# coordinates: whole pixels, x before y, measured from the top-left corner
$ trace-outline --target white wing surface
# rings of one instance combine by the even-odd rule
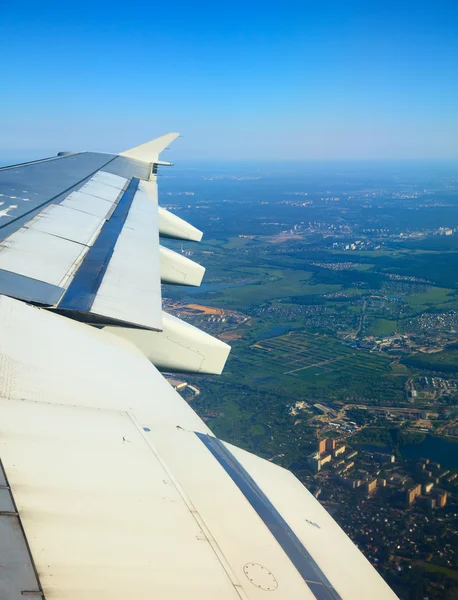
[[[320,600],[395,599],[395,595],[326,511],[290,472],[219,440],[156,369],[220,373],[230,347],[161,311],[160,287],[161,269],[176,283],[200,283],[202,270],[159,248],[160,224],[154,171],[159,149],[170,137],[160,140],[118,157],[75,155],[0,171],[0,188],[11,194],[22,169],[30,169],[22,186],[37,201],[4,224],[0,269],[0,599],[15,600],[25,597],[64,600],[187,599],[316,599]],[[200,239],[192,227],[172,219],[163,223],[167,235],[177,229],[189,238]],[[61,180],[60,189],[54,179],[47,190],[42,169],[54,165]],[[73,167],[60,163],[71,159]]]

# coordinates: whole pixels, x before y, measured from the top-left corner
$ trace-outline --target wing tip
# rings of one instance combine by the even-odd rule
[[[170,132],[139,145],[126,150],[119,153],[119,155],[149,163],[153,163],[157,161],[160,153],[181,135],[176,132]]]

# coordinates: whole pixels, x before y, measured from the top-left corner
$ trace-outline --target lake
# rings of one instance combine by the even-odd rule
[[[419,444],[409,444],[400,447],[400,451],[405,458],[428,458],[433,461],[440,463],[443,467],[458,469],[458,442],[450,441],[446,439],[430,436],[426,436],[423,442]]]
[[[443,467],[458,469],[458,442],[450,441],[446,439],[430,436],[426,436],[423,442],[416,444],[408,444],[400,446],[399,450],[404,458],[411,459],[416,459],[427,458],[432,461],[440,463]],[[385,445],[367,444],[358,444],[354,447],[365,451],[372,452],[392,453],[391,447]]]

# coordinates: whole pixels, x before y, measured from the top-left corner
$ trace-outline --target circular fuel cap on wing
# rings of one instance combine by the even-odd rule
[[[267,591],[273,591],[278,587],[278,583],[276,579],[269,569],[257,563],[246,563],[243,568],[245,574],[251,583],[260,589]]]

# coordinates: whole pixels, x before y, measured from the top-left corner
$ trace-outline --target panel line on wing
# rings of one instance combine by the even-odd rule
[[[139,179],[133,178],[119,201],[111,217],[103,226],[98,237],[81,264],[60,304],[59,309],[67,310],[90,311],[107,269],[114,250],[115,245],[123,227],[139,184]]]
[[[4,501],[8,510],[0,510],[0,528],[2,547],[2,582],[1,589],[10,597],[29,596],[33,598],[44,597],[43,590],[22,523],[18,509],[2,463],[0,458],[0,491],[4,492]]]
[[[265,494],[246,470],[228,449],[224,445],[222,441],[212,436],[196,432],[198,437],[229,475],[267,527],[298,571],[317,600],[341,600],[340,596],[319,566],[297,536]]]

